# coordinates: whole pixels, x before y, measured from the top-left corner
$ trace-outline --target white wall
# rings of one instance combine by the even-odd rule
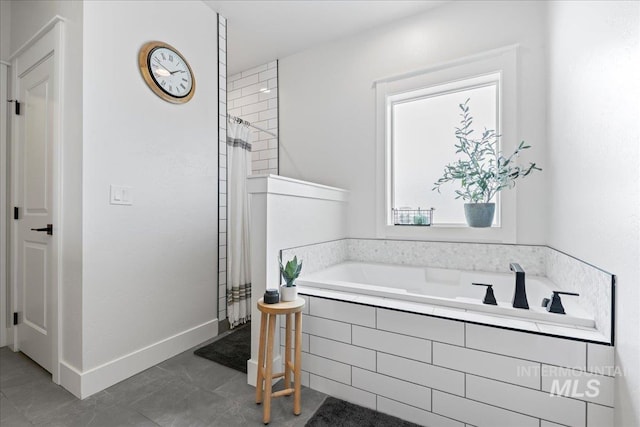
[[[481,52],[517,43],[521,45],[519,69],[519,136],[534,147],[522,156],[522,161],[536,160],[545,168],[542,161],[546,154],[544,127],[544,28],[545,8],[543,2],[473,2],[458,1],[445,4],[426,13],[284,58],[279,61],[280,107],[280,171],[283,175],[350,189],[349,228],[351,237],[375,237],[375,100],[372,82],[377,79],[416,70]],[[544,243],[544,188],[545,176],[542,172],[518,183],[517,243]]]
[[[11,0],[10,11],[10,26],[11,36],[9,42],[10,50],[9,54],[12,54],[26,42],[52,18],[56,15],[64,16],[68,18],[69,13],[66,13],[67,2],[58,0],[48,0],[44,1],[38,0]]]
[[[63,276],[59,312],[62,329],[62,344],[61,359],[77,367],[82,367],[82,297],[83,293],[82,280],[82,222],[83,218],[82,205],[82,189],[83,113],[83,89],[80,83],[83,78],[83,2],[60,1],[60,14],[66,18],[65,29],[65,54],[64,114],[64,136],[62,152],[62,190],[63,230],[61,258]]]
[[[616,364],[625,372],[617,381],[616,406],[616,426],[640,426],[640,339],[638,306],[640,302],[640,175],[639,137],[640,61],[639,43],[640,5],[636,2],[549,2],[549,52],[548,125],[549,151],[547,173],[549,177],[549,223],[548,240],[550,245],[617,274]]]
[[[206,326],[210,336],[216,335],[217,301],[217,174],[218,90],[216,46],[217,26],[216,14],[201,2],[167,1],[155,2],[151,8],[147,1],[88,1],[84,6],[84,82],[83,293],[83,370],[89,370],[194,328]],[[139,48],[149,40],[165,41],[177,48],[191,65],[197,83],[195,97],[185,105],[175,105],[164,101],[151,92],[141,77],[137,62]],[[109,205],[109,184],[132,186],[133,206]]]
[[[147,2],[18,1],[2,2],[2,58],[14,52],[57,14],[65,19],[63,111],[62,186],[62,272],[60,308],[62,384],[83,397],[150,365],[216,334],[217,188],[217,78],[217,56],[215,52],[217,32],[216,14],[200,2],[158,2],[152,9]],[[166,41],[180,49],[190,62],[198,80],[197,93],[188,105],[170,105],[153,94],[142,80],[137,64],[137,51],[144,42],[155,39]],[[128,207],[108,205],[109,184],[132,185],[135,205]],[[174,13],[177,6],[191,18],[176,26]],[[101,370],[122,356],[133,356],[113,369]]]
[[[11,2],[7,1],[0,1],[0,60],[7,61],[11,53],[10,54],[11,43],[10,45],[11,33]]]
[[[278,263],[279,250],[288,248],[345,238],[347,231],[345,220],[348,194],[345,190],[273,175],[267,176],[256,176],[248,178],[247,190],[250,195],[251,220],[250,227],[252,297],[255,302],[262,297],[267,288],[277,288],[281,281]],[[257,370],[258,348],[260,329],[260,313],[254,304],[252,310],[252,330],[251,359],[247,364],[248,371],[247,380],[249,384],[255,385]]]

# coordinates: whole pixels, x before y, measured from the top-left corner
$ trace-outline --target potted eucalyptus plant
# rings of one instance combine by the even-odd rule
[[[460,127],[455,127],[455,136],[458,142],[455,146],[457,154],[462,154],[461,158],[445,166],[443,176],[434,185],[432,191],[439,190],[442,185],[449,182],[460,181],[461,188],[455,191],[457,199],[462,198],[465,202],[464,207],[466,220],[470,227],[490,227],[495,213],[495,205],[492,201],[497,193],[505,189],[514,187],[518,178],[524,178],[535,170],[541,170],[534,162],[523,168],[516,164],[516,160],[521,151],[530,148],[523,140],[513,153],[507,157],[497,150],[497,143],[499,136],[495,130],[485,129],[479,138],[474,138],[472,126],[473,118],[470,113],[469,104],[470,99],[466,99],[465,103],[459,105],[462,117]]]
[[[284,267],[280,258],[279,260],[280,272],[285,284],[281,285],[281,301],[295,301],[297,298],[297,288],[294,281],[299,277],[302,267],[302,260],[298,264],[297,256],[294,256],[294,258],[286,263]]]

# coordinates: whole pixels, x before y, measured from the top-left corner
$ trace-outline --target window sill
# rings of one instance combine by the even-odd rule
[[[454,229],[468,228],[469,229],[474,228],[464,224],[436,224],[428,225],[406,224],[394,224],[387,227],[414,227],[414,229],[425,228],[432,228],[445,229],[449,228]],[[494,225],[486,228],[500,228],[500,225]]]
[[[377,238],[389,238],[409,240],[455,241],[466,242],[499,243],[516,243],[515,232],[509,232],[506,228],[498,226],[494,226],[486,228],[474,228],[461,224],[459,225],[408,226],[394,226],[388,225],[378,226]]]

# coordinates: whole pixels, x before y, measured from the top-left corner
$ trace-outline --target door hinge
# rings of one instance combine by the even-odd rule
[[[14,207],[13,215],[13,219],[16,220],[20,219],[19,218],[19,207]]]
[[[18,312],[14,312],[13,315],[13,325],[18,325],[19,321],[19,319]]]
[[[20,102],[17,100],[11,99],[13,100],[7,100],[7,102],[14,103],[15,103],[15,113],[16,115],[20,115]]]

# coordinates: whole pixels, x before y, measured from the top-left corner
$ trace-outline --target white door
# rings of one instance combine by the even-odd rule
[[[14,202],[19,209],[19,218],[16,222],[14,251],[15,283],[17,293],[16,306],[19,321],[16,332],[16,343],[18,348],[51,373],[53,365],[53,328],[55,306],[52,302],[53,294],[53,284],[56,262],[56,228],[54,222],[54,181],[53,176],[56,123],[55,104],[55,55],[51,52],[17,77],[16,96],[20,103],[20,115],[15,116],[15,135],[14,142],[15,158],[13,178],[15,195]]]

